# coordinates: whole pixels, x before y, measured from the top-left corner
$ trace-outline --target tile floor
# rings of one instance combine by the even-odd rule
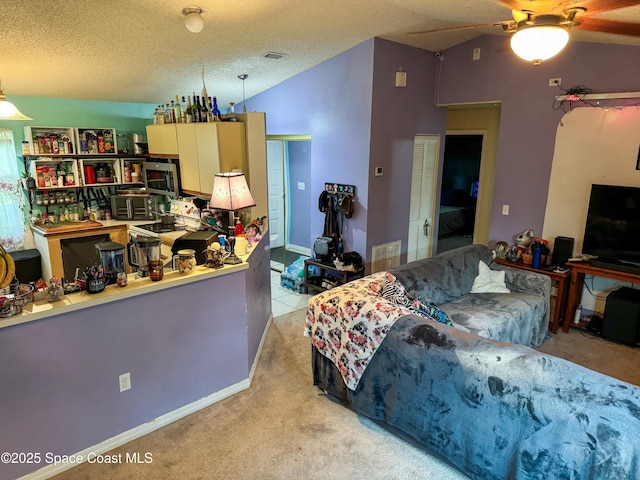
[[[273,270],[271,270],[271,287],[272,309],[273,318],[306,306],[311,295],[299,293],[281,286],[280,281],[280,273]]]

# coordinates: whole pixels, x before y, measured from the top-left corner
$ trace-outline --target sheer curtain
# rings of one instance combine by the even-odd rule
[[[20,182],[20,177],[15,150],[12,130],[0,129],[0,244],[7,250],[16,250],[24,248],[24,229],[25,221],[22,209],[23,205],[23,194]]]

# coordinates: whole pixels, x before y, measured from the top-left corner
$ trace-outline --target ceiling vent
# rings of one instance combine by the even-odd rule
[[[267,52],[262,55],[265,58],[278,60],[286,56],[286,54],[273,52]]]

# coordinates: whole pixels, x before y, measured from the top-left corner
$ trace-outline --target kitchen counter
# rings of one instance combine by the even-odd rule
[[[185,275],[170,271],[158,282],[137,278],[132,274],[126,287],[109,286],[99,294],[71,294],[52,304],[42,301],[27,305],[20,315],[0,320],[0,384],[7,395],[0,395],[0,452],[41,452],[42,457],[31,462],[0,464],[0,478],[19,478],[26,475],[48,479],[71,465],[46,463],[44,453],[73,456],[104,453],[249,387],[271,316],[269,238],[266,234],[241,264],[214,270],[199,265],[194,273]],[[128,372],[131,389],[121,392],[119,378]]]
[[[106,286],[105,290],[99,293],[91,294],[84,291],[63,295],[59,301],[51,303],[44,299],[28,303],[23,309],[22,313],[8,318],[0,318],[0,329],[23,323],[44,319],[52,315],[58,315],[141,295],[152,292],[156,292],[191,283],[237,272],[247,269],[249,265],[246,261],[250,254],[241,256],[243,263],[235,265],[226,265],[220,269],[209,268],[203,265],[198,265],[193,273],[187,275],[165,268],[163,280],[152,282],[149,277],[138,278],[135,273],[128,274],[128,284],[124,288],[113,285]]]

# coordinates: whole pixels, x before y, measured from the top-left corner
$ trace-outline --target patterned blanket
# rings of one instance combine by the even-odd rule
[[[412,308],[395,303],[381,296],[383,289],[391,284],[395,286],[399,285],[394,275],[386,272],[380,272],[324,292],[309,299],[304,336],[311,337],[313,346],[336,365],[349,389],[355,390],[366,367],[385,337],[391,326],[404,315],[416,313]]]

